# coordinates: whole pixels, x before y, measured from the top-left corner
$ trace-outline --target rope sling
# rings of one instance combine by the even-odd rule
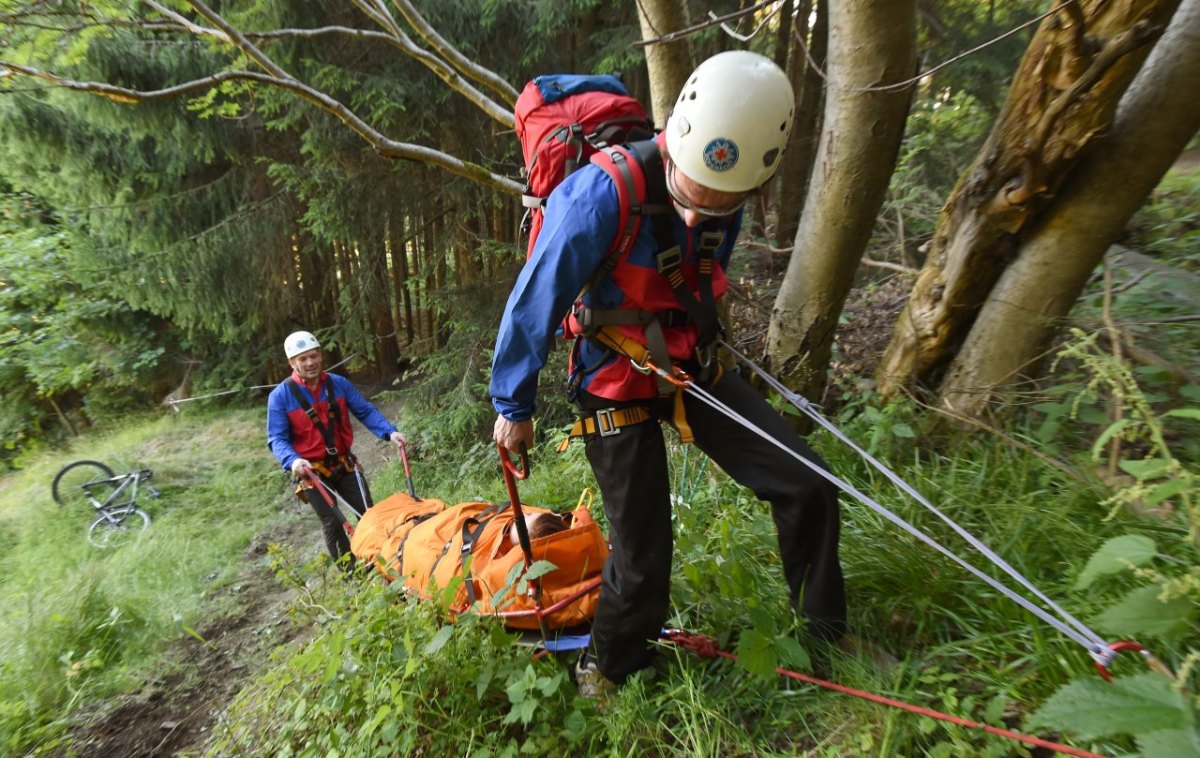
[[[986,558],[1001,569],[1038,602],[987,574],[843,479],[806,459],[709,393],[686,372],[673,364],[668,370],[658,366],[647,348],[639,343],[607,328],[601,328],[594,336],[599,342],[629,359],[639,371],[653,373],[676,388],[676,407],[682,406],[682,394],[687,393],[780,449],[823,478],[923,543],[929,546],[1085,649],[1102,677],[1111,681],[1109,667],[1118,653],[1126,650],[1138,652],[1151,669],[1171,679],[1173,675],[1159,659],[1139,644],[1132,641],[1108,642],[1042,592],[1005,560],[945,514],[900,477],[854,442],[820,414],[809,400],[790,390],[726,341],[719,339],[713,344],[722,346],[801,412],[852,449],[902,491],[933,513]]]

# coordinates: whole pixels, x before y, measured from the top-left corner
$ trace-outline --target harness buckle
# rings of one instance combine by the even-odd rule
[[[338,458],[338,451],[336,447],[331,447],[327,446],[325,450],[327,456],[333,458]]]
[[[656,257],[656,263],[657,273],[661,274],[666,271],[678,268],[682,261],[682,254],[680,246],[676,246],[660,251]]]
[[[616,424],[612,414],[615,408],[607,408],[595,412],[596,425],[598,436],[605,437],[613,436],[621,432],[621,428]]]

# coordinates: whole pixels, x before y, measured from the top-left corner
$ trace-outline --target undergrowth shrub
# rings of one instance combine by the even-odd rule
[[[235,699],[212,754],[331,755],[479,754],[483,755],[558,754],[575,749],[583,738],[582,714],[592,706],[576,697],[565,667],[551,660],[531,661],[527,648],[514,646],[514,636],[493,621],[468,614],[450,625],[443,605],[406,599],[399,584],[355,587],[313,565],[294,570],[292,557],[279,554],[277,565],[285,582],[302,589],[306,599],[299,611],[312,614],[317,633],[300,651],[280,658],[258,681]]]
[[[1119,639],[1137,639],[1162,655],[1168,667],[1119,677],[1111,687],[1089,678],[1076,679],[1056,692],[1027,722],[1032,726],[1055,724],[1090,738],[1132,735],[1142,755],[1200,755],[1195,674],[1200,658],[1200,614],[1196,613],[1200,595],[1200,479],[1194,469],[1175,456],[1164,432],[1177,423],[1193,429],[1200,420],[1200,405],[1159,411],[1149,402],[1129,367],[1097,346],[1097,335],[1077,331],[1059,357],[1078,362],[1091,376],[1080,399],[1117,398],[1120,417],[1112,419],[1091,445],[1093,461],[1116,463],[1121,475],[1110,474],[1113,492],[1098,504],[1107,512],[1099,516],[1109,521],[1125,513],[1139,517],[1133,528],[1104,542],[1091,556],[1076,579],[1075,589],[1093,591],[1107,589],[1120,597],[1096,615],[1093,622],[1102,631]]]

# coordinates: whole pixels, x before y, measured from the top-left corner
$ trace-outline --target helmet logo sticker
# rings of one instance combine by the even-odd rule
[[[703,162],[706,167],[717,172],[724,172],[734,167],[739,159],[739,151],[737,145],[727,138],[719,137],[710,141],[705,147],[703,153]]]

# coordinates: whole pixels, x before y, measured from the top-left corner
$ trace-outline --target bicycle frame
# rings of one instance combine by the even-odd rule
[[[89,482],[82,485],[88,497],[89,502],[103,518],[114,524],[119,525],[122,520],[115,514],[122,509],[131,509],[136,507],[138,484],[149,477],[149,470],[143,469],[105,479]],[[92,487],[102,484],[116,483],[121,482],[102,503],[92,495]],[[122,496],[127,493],[128,499],[121,501]]]

